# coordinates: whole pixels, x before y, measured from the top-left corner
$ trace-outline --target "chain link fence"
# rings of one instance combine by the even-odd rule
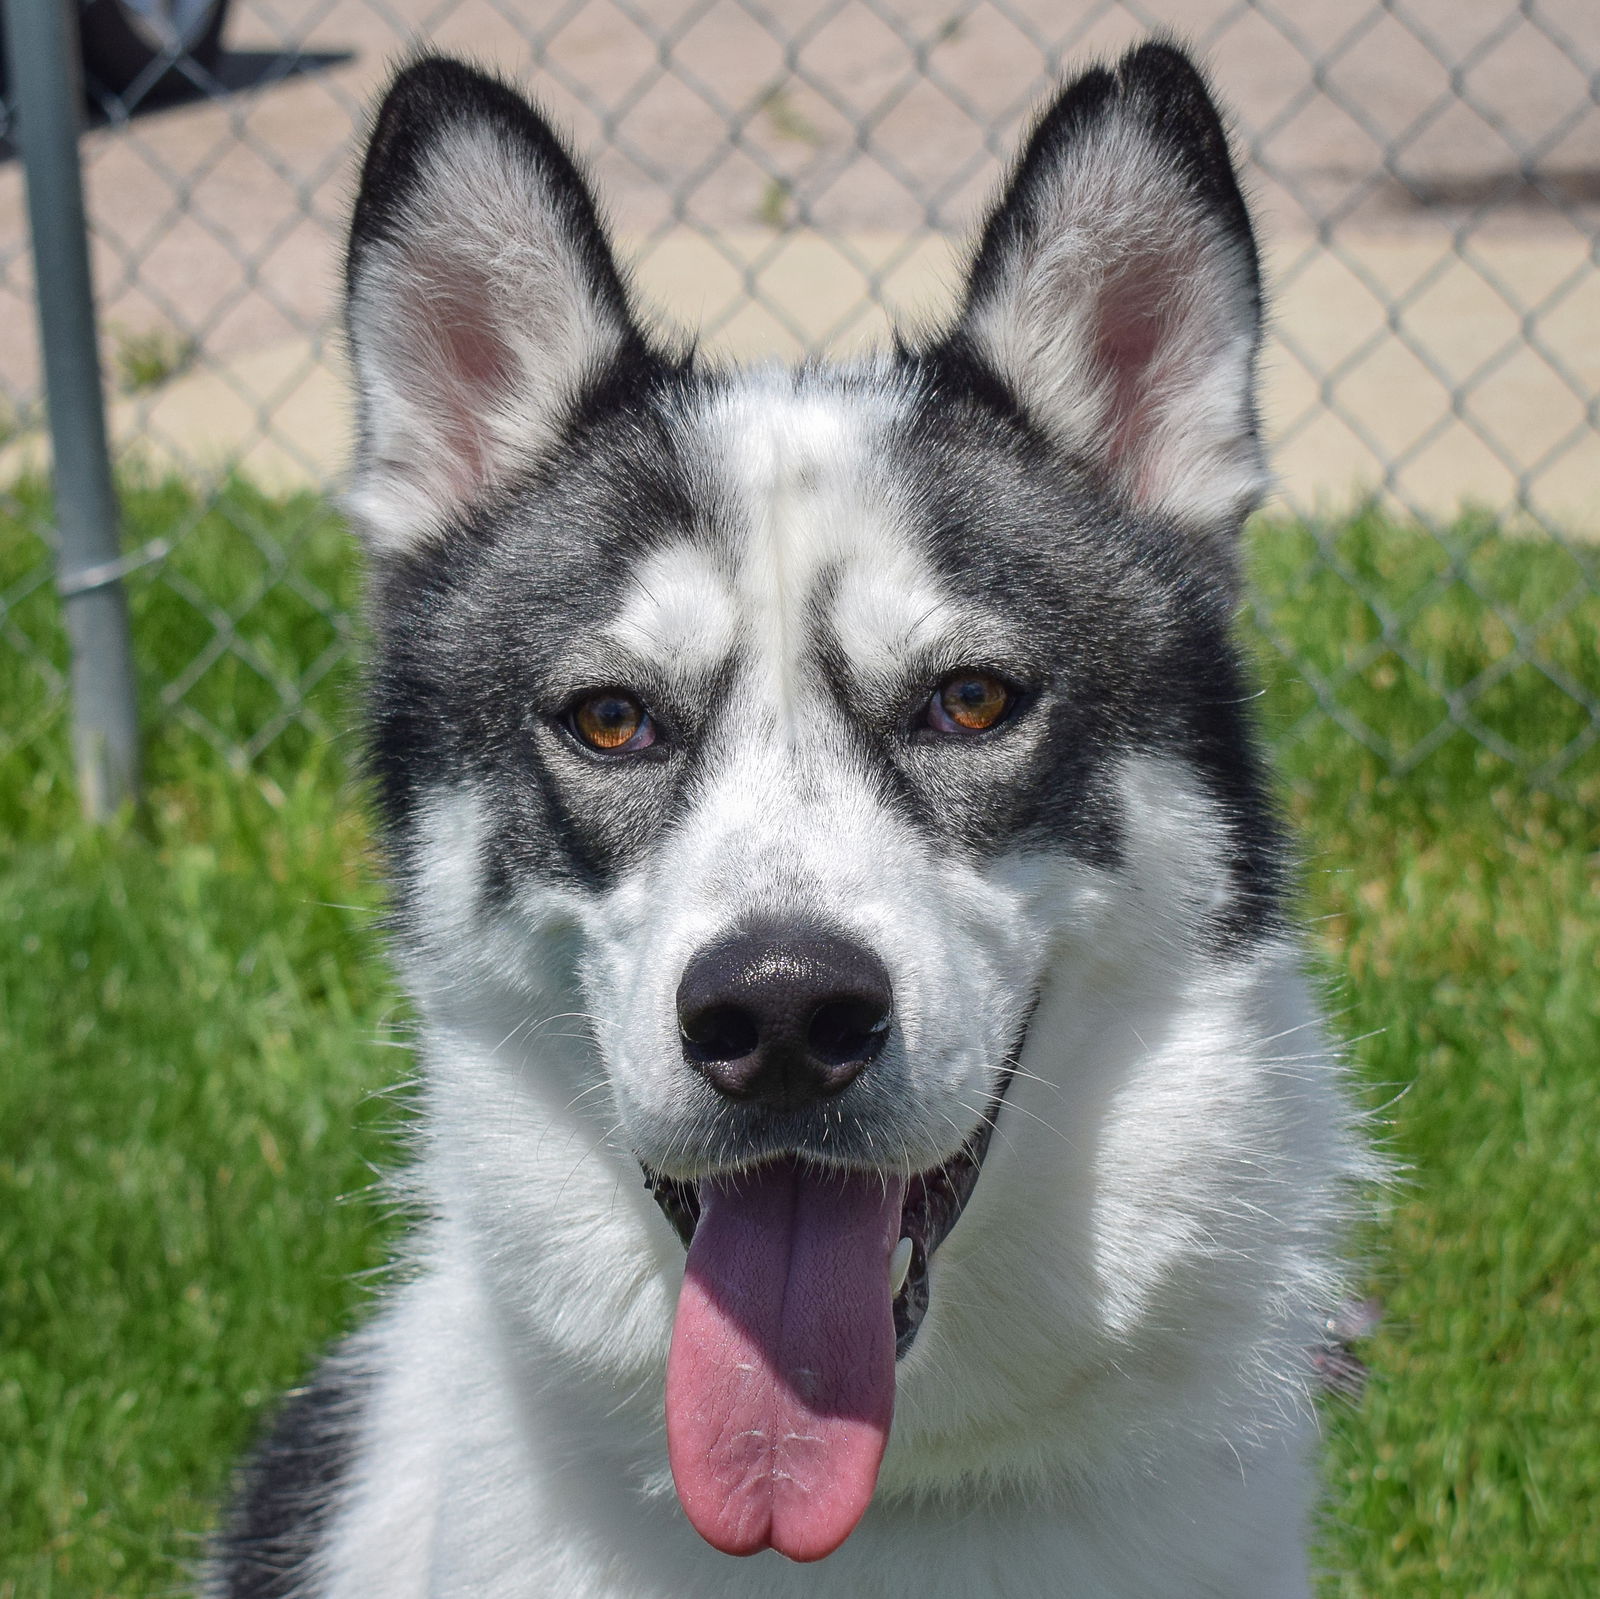
[[[701,331],[705,346],[742,357],[847,351],[882,335],[889,316],[932,317],[948,302],[962,240],[1050,81],[1153,30],[1177,32],[1206,57],[1234,119],[1268,254],[1276,314],[1266,368],[1266,413],[1283,482],[1274,515],[1298,517],[1306,570],[1345,584],[1363,619],[1338,660],[1312,659],[1265,614],[1263,635],[1308,687],[1285,738],[1328,718],[1399,772],[1462,736],[1538,782],[1565,783],[1595,762],[1600,710],[1561,662],[1600,580],[1600,10],[1589,0],[1102,0],[579,0],[521,5],[473,0],[234,0],[217,33],[207,0],[98,0],[84,9],[88,122],[82,148],[111,430],[122,482],[147,731],[192,733],[246,766],[293,739],[337,736],[335,680],[352,644],[350,576],[325,494],[338,483],[349,431],[333,322],[340,244],[365,110],[396,59],[423,43],[490,63],[527,84],[587,153],[646,300]],[[36,325],[20,162],[0,143],[0,642],[19,656],[29,685],[4,717],[5,748],[53,736],[67,689],[52,570]],[[1480,593],[1499,641],[1453,678],[1414,658],[1414,624],[1464,585]],[[1427,726],[1395,728],[1363,710],[1345,690],[1397,665],[1425,676],[1436,710]],[[1492,713],[1495,691],[1527,672],[1556,683],[1573,703],[1558,729],[1521,728]],[[1430,557],[1403,572],[1360,558],[1347,541],[1352,515],[1422,530]],[[1560,583],[1517,594],[1480,557],[1509,538],[1563,551]],[[151,45],[147,60],[109,69],[90,46],[111,6]]]

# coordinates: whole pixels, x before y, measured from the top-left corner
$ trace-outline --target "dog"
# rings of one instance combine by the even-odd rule
[[[404,1185],[420,1216],[382,1306],[289,1401],[245,1472],[204,1582],[218,1599],[674,1599],[1305,1597],[1315,1500],[1317,1352],[1345,1281],[1341,1241],[1369,1160],[1293,923],[1292,864],[1251,724],[1249,679],[1234,639],[1241,523],[1267,486],[1254,386],[1263,310],[1256,247],[1223,126],[1200,73],[1176,44],[1155,40],[1069,84],[1036,124],[975,246],[952,319],[853,365],[729,370],[645,327],[574,158],[518,91],[454,60],[423,57],[399,71],[376,117],[353,215],[346,310],[360,425],[349,507],[370,565],[369,774],[392,887],[395,953],[420,1021],[415,1156]]]

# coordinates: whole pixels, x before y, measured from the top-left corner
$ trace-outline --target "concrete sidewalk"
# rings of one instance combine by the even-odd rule
[[[1391,489],[1400,506],[1439,517],[1473,502],[1500,511],[1518,500],[1518,463],[1535,463],[1525,490],[1534,516],[1583,537],[1600,537],[1600,437],[1583,399],[1600,391],[1600,280],[1579,240],[1475,239],[1467,261],[1448,257],[1444,238],[1361,238],[1342,243],[1336,256],[1306,241],[1282,241],[1269,263],[1275,329],[1264,366],[1265,410],[1285,502],[1299,510],[1337,510],[1383,484],[1386,463],[1397,463]],[[644,251],[636,272],[642,298],[674,323],[704,328],[706,349],[743,360],[790,357],[816,342],[842,354],[882,340],[888,319],[862,296],[869,273],[901,319],[926,320],[947,311],[957,271],[953,242],[942,236],[857,232],[836,236],[752,228],[706,236],[686,230],[667,234]],[[113,403],[112,428],[120,451],[155,470],[210,477],[235,466],[276,487],[336,484],[348,454],[350,415],[335,338],[278,342],[181,377],[154,393]],[[0,479],[44,458],[43,440],[30,436],[0,452]],[[1555,300],[1538,321],[1538,348],[1526,339],[1521,310]]]

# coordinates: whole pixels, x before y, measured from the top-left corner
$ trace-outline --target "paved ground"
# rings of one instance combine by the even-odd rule
[[[739,355],[786,354],[811,339],[849,345],[882,321],[865,302],[866,270],[888,264],[883,295],[902,307],[938,304],[953,236],[994,184],[1000,152],[1047,83],[1046,42],[1064,36],[1061,0],[1007,0],[1013,21],[990,6],[952,16],[953,0],[792,0],[761,25],[756,0],[599,0],[508,15],[482,0],[430,8],[421,0],[240,0],[229,27],[228,97],[145,114],[85,139],[108,346],[153,329],[197,338],[199,367],[143,401],[116,403],[116,427],[162,457],[209,465],[243,450],[254,467],[292,478],[336,471],[344,433],[337,381],[323,351],[360,110],[410,37],[476,55],[528,80],[587,148],[650,297]],[[1589,84],[1600,63],[1600,11],[1591,0],[1547,0],[1518,10],[1502,0],[1321,0],[1315,5],[1165,0],[1159,20],[1203,43],[1254,153],[1251,174],[1280,286],[1268,405],[1287,485],[1299,501],[1342,499],[1397,458],[1402,496],[1437,510],[1471,497],[1506,504],[1520,469],[1554,457],[1532,483],[1535,509],[1600,526],[1600,437],[1585,409],[1600,391],[1600,111]],[[36,382],[19,172],[0,166],[0,393],[25,404]],[[1145,29],[1117,5],[1088,24],[1067,59],[1116,47]],[[287,77],[286,42],[305,53]]]

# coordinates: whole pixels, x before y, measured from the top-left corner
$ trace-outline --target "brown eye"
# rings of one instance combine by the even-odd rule
[[[609,690],[591,695],[577,703],[570,714],[570,725],[579,738],[593,749],[606,753],[621,753],[646,748],[655,741],[654,728],[647,711],[635,697],[623,691]]]
[[[929,705],[928,725],[941,732],[980,732],[997,725],[1011,708],[1014,696],[1008,685],[993,674],[982,672],[960,672],[945,679],[937,688]]]

